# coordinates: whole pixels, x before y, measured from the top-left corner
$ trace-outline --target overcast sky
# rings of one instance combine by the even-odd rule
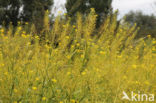
[[[113,0],[113,6],[114,10],[117,9],[119,9],[120,13],[120,16],[122,16],[132,10],[135,11],[140,10],[144,12],[145,14],[149,14],[154,13],[156,14],[156,5],[154,5],[154,2],[156,2],[156,0]],[[60,6],[64,4],[66,0],[53,0],[55,1],[55,5],[59,5]]]

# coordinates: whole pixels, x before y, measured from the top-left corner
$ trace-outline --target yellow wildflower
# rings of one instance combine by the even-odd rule
[[[3,34],[4,30],[5,29],[1,29],[0,32],[2,32]]]
[[[81,54],[81,58],[84,58],[86,56],[82,55]]]
[[[72,57],[69,55],[67,55],[67,58],[70,59]]]
[[[66,39],[69,39],[71,37],[67,36],[66,35]]]
[[[147,35],[148,38],[152,38],[151,37],[150,33],[149,35]]]
[[[86,75],[86,72],[82,72],[82,75]]]
[[[32,87],[33,90],[37,90],[37,87]]]
[[[52,79],[52,82],[56,83],[58,81],[56,79]]]
[[[77,102],[73,99],[71,99],[71,102],[73,103]]]
[[[30,23],[26,22],[24,23],[27,25]]]
[[[17,93],[17,89],[14,89],[14,92]]]
[[[152,43],[155,44],[156,44],[156,40],[153,40]]]
[[[26,38],[28,37],[24,34],[22,34],[23,39],[24,38]]]
[[[133,66],[132,64],[133,69],[136,69],[137,67],[138,66],[134,64]]]
[[[42,100],[45,101],[46,99],[46,97],[42,97]]]
[[[127,79],[127,76],[123,76],[123,79]]]
[[[74,26],[73,24],[73,28],[76,28],[75,24]]]
[[[79,47],[80,45],[80,43],[75,44]]]
[[[143,82],[147,85],[151,84],[147,81]]]
[[[71,73],[72,72],[67,72],[67,75],[70,75]]]
[[[39,79],[37,76],[35,80],[38,81]]]
[[[75,29],[75,33],[76,32],[79,30]]]
[[[103,54],[107,54],[103,51],[100,51],[100,54],[105,55]]]

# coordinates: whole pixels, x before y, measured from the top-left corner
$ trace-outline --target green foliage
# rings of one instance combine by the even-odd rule
[[[135,22],[140,29],[138,33],[137,38],[141,37],[145,37],[149,34],[153,37],[155,37],[156,39],[156,33],[155,35],[156,31],[156,16],[152,15],[146,15],[141,12],[130,12],[130,13],[126,15],[126,20],[125,18],[126,22],[129,22],[132,26],[133,24],[134,26]]]
[[[53,0],[22,0],[23,5],[24,5],[22,14],[21,15],[23,20],[26,21],[34,23],[39,31],[43,28],[43,24],[44,12],[48,10],[48,11],[52,11],[51,10],[53,4]]]
[[[43,22],[44,13],[47,9],[48,10],[50,11],[53,4],[53,0],[0,0],[0,23],[1,25],[4,20],[5,24],[5,25],[9,25],[10,22],[12,22],[14,26],[17,26],[17,22],[20,21],[27,22],[31,22],[35,24],[38,30],[42,28]],[[20,10],[21,8],[21,12]]]
[[[5,25],[9,25],[10,22],[14,23],[13,24],[13,25],[17,25],[18,20],[20,20],[19,14],[20,14],[19,10],[21,6],[21,0],[0,0],[0,26],[3,22],[4,20],[5,24]]]
[[[79,12],[85,15],[90,12],[90,9],[93,8],[94,8],[98,16],[97,21],[98,25],[102,22],[104,21],[102,21],[112,10],[112,5],[111,7],[112,1],[113,0],[97,0],[99,1],[95,0],[75,0],[77,1],[73,0],[67,0],[67,2],[65,6],[66,6],[67,11],[68,15],[72,17],[75,16],[77,12]]]

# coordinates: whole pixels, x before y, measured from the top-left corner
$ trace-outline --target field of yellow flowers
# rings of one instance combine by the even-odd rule
[[[97,16],[92,9],[91,12],[85,19],[79,14],[77,15],[76,24],[71,24],[70,18],[65,20],[58,16],[55,21],[51,29],[50,29],[48,16],[45,16],[44,23],[44,29],[39,37],[35,32],[33,24],[30,29],[30,24],[26,23],[26,26],[20,25],[13,32],[13,27],[11,26],[7,29],[3,27],[0,30],[0,103],[126,103],[130,101],[120,99],[123,97],[123,91],[128,92],[135,91],[133,92],[151,93],[156,94],[156,40],[149,35],[146,39],[134,40],[135,36],[137,33],[136,26],[130,28],[127,24],[119,25],[116,31],[117,25],[116,15],[107,18],[105,22],[98,31],[95,28],[96,24],[95,24]]]

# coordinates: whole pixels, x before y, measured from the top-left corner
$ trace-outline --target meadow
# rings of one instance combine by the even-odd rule
[[[98,30],[96,28],[96,20],[97,16],[93,8],[90,14],[84,19],[82,15],[78,14],[76,18],[76,23],[72,24],[70,18],[62,19],[60,15],[55,20],[53,26],[49,25],[48,11],[46,12],[44,20],[44,28],[40,34],[40,35],[36,33],[34,25],[27,23],[23,26],[20,22],[17,27],[13,29],[12,25],[10,24],[9,28],[2,27],[0,30],[0,103],[128,103],[131,101],[123,100],[122,101],[123,91],[130,93],[131,91],[152,94],[156,93],[156,39],[152,38],[149,33],[147,38],[134,39],[137,34],[137,29],[135,25],[132,27],[125,23],[117,25],[117,16],[114,14],[113,16],[109,16]]]

